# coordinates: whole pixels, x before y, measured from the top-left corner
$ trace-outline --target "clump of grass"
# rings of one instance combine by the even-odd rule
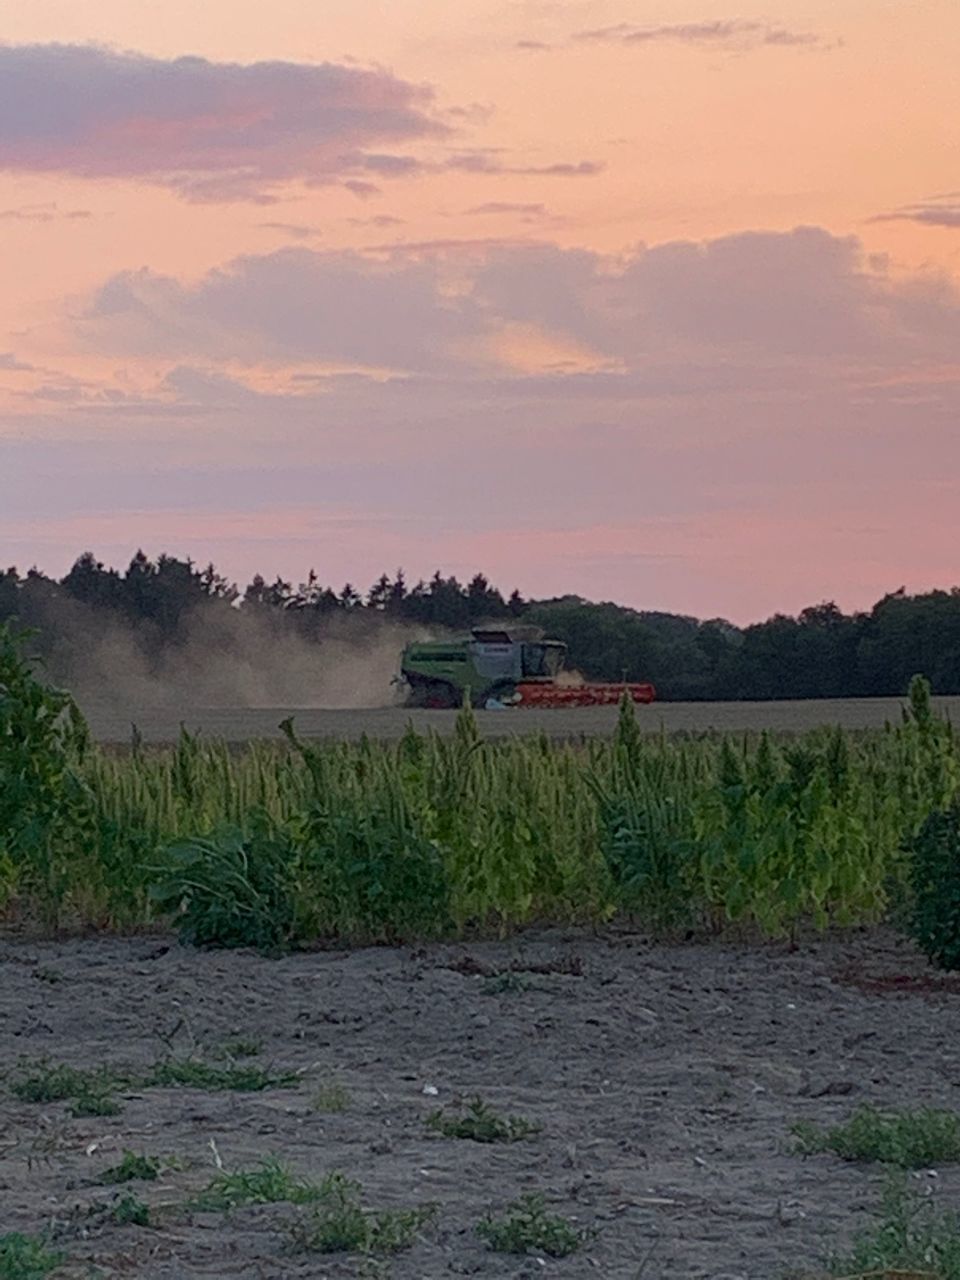
[[[800,1154],[831,1152],[848,1161],[884,1163],[907,1169],[916,1169],[960,1161],[960,1115],[954,1112],[929,1108],[885,1112],[874,1108],[861,1108],[844,1124],[824,1130],[806,1122],[795,1125],[792,1130]]]
[[[99,1178],[99,1182],[104,1185],[113,1185],[122,1184],[132,1181],[153,1181],[158,1178],[160,1170],[160,1162],[155,1158],[125,1150],[119,1163],[106,1169]]]
[[[51,1251],[42,1239],[15,1232],[0,1234],[0,1280],[42,1280],[62,1262],[62,1255]]]
[[[117,1225],[127,1225],[150,1226],[150,1213],[149,1206],[133,1193],[128,1192],[121,1195],[110,1207],[108,1211],[108,1220]]]
[[[258,1092],[271,1088],[292,1088],[300,1081],[296,1072],[275,1072],[255,1064],[235,1064],[217,1066],[192,1057],[184,1058],[168,1058],[156,1064],[144,1082],[150,1086],[187,1087],[210,1091]]]
[[[108,1093],[87,1089],[77,1094],[70,1108],[73,1117],[112,1116],[120,1114],[123,1109],[118,1100]]]
[[[118,1101],[111,1096],[111,1090],[123,1082],[119,1076],[105,1068],[87,1070],[75,1068],[65,1064],[51,1064],[41,1061],[25,1069],[25,1073],[14,1079],[11,1085],[11,1092],[22,1101],[41,1104],[72,1101],[71,1113],[76,1116],[98,1116],[119,1114],[122,1109]]]
[[[427,1120],[428,1126],[442,1136],[485,1143],[506,1143],[518,1141],[535,1135],[540,1132],[540,1126],[522,1117],[503,1117],[477,1096],[458,1113],[451,1114],[441,1108],[430,1115]]]
[[[855,1277],[901,1277],[906,1280],[960,1280],[960,1220],[955,1213],[944,1213],[928,1198],[921,1198],[908,1190],[902,1181],[894,1180],[886,1188],[882,1203],[880,1221],[856,1237],[852,1253],[834,1258],[829,1265],[829,1275],[851,1280]]]
[[[515,1254],[541,1253],[554,1258],[566,1257],[577,1251],[591,1236],[591,1232],[578,1228],[565,1217],[547,1212],[543,1197],[539,1195],[527,1195],[512,1203],[503,1217],[497,1218],[487,1214],[477,1225],[477,1234],[494,1251]]]
[[[11,1092],[22,1101],[42,1104],[68,1100],[86,1092],[103,1092],[116,1081],[102,1069],[96,1069],[91,1071],[75,1068],[65,1064],[50,1064],[43,1060],[25,1068],[25,1072],[11,1083]]]
[[[350,1100],[349,1092],[343,1084],[337,1081],[330,1081],[319,1088],[314,1094],[312,1100],[312,1106],[317,1111],[327,1113],[340,1113],[345,1110]]]
[[[203,1211],[224,1211],[248,1204],[268,1204],[277,1203],[310,1204],[322,1199],[329,1193],[330,1178],[318,1184],[299,1178],[277,1160],[269,1159],[253,1170],[220,1173],[190,1202],[193,1208]]]
[[[322,1202],[306,1217],[290,1227],[294,1246],[305,1251],[329,1254],[341,1252],[368,1254],[393,1254],[411,1247],[418,1233],[436,1213],[432,1205],[406,1210],[367,1210],[362,1206],[360,1184],[334,1173],[325,1182]]]

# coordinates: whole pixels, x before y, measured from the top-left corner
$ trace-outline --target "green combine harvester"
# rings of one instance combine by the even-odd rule
[[[407,706],[444,709],[460,707],[467,701],[476,708],[595,706],[617,704],[625,693],[636,703],[652,703],[656,692],[650,683],[591,683],[562,675],[567,648],[562,641],[543,638],[542,634],[526,627],[509,630],[474,629],[465,639],[412,643],[403,650],[399,681],[407,690]]]

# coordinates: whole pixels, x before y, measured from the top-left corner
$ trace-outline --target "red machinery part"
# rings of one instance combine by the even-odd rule
[[[647,704],[654,702],[656,694],[654,686],[649,683],[618,684],[614,683],[561,686],[546,684],[522,683],[517,685],[518,706],[553,708],[611,705],[618,705],[625,691],[634,703]]]

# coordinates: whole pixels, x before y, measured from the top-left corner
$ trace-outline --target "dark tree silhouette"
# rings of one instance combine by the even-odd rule
[[[152,561],[141,549],[122,573],[105,565],[90,551],[83,552],[63,579],[55,580],[33,567],[23,576],[14,567],[0,572],[0,622],[12,619],[37,631],[37,648],[69,678],[69,655],[105,628],[123,626],[148,667],[185,641],[199,622],[214,642],[228,644],[245,618],[278,637],[287,631],[321,644],[330,626],[361,644],[382,625],[411,624],[448,635],[481,623],[519,621],[542,628],[569,646],[569,664],[593,679],[652,679],[663,698],[750,699],[901,695],[915,672],[927,675],[936,693],[960,693],[960,587],[910,596],[902,589],[887,595],[869,611],[847,615],[832,600],[804,608],[796,617],[780,614],[742,629],[718,618],[708,620],[587,601],[575,596],[526,601],[516,589],[507,597],[480,572],[465,584],[439,571],[409,588],[402,570],[382,575],[364,595],[349,583],[337,592],[312,570],[296,589],[279,576],[271,583],[258,574],[242,592],[211,565],[200,570],[192,560],[162,554]]]

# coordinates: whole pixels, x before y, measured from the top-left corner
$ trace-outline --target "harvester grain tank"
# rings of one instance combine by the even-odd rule
[[[468,637],[449,641],[413,642],[403,650],[399,682],[407,688],[407,706],[450,708],[461,706],[468,697],[474,707],[569,707],[617,704],[625,693],[636,703],[651,703],[656,696],[652,683],[600,683],[579,681],[562,677],[567,645],[530,629],[503,630],[474,629]]]

